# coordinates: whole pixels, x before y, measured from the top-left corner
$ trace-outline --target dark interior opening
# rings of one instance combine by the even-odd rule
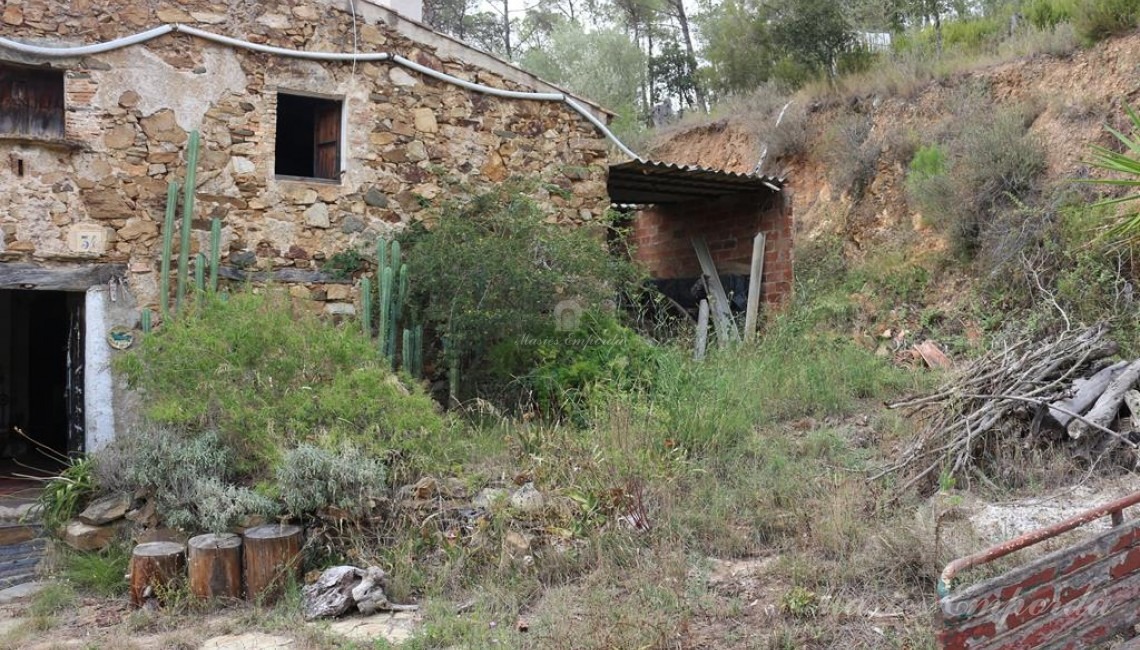
[[[340,115],[341,101],[278,93],[275,153],[275,175],[335,180],[339,178]]]
[[[0,476],[10,476],[8,465],[24,466],[51,471],[59,466],[40,446],[45,447],[61,455],[82,451],[85,420],[83,410],[83,293],[56,291],[0,290]],[[16,433],[17,427],[32,441]]]

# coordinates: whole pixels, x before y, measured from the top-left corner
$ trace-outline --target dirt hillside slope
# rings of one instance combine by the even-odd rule
[[[1049,181],[1062,180],[1078,173],[1089,142],[1108,143],[1103,125],[1124,126],[1123,106],[1137,102],[1140,89],[1134,79],[1140,63],[1140,33],[1133,33],[1062,58],[1040,55],[1032,58],[994,65],[926,84],[908,96],[858,95],[817,99],[794,98],[807,123],[805,153],[769,162],[764,171],[788,174],[792,189],[799,234],[810,234],[841,219],[848,225],[846,234],[857,247],[903,228],[919,228],[919,222],[907,204],[903,190],[906,154],[892,156],[893,134],[909,133],[921,143],[935,127],[951,116],[956,89],[969,84],[985,84],[996,103],[1028,105],[1037,115],[1030,129],[1046,147]],[[658,137],[648,152],[651,158],[686,164],[697,164],[747,173],[755,167],[766,135],[754,116],[736,115],[714,122],[674,128]],[[853,203],[848,196],[834,192],[828,179],[828,166],[822,158],[823,139],[830,125],[853,113],[868,115],[874,120],[870,138],[879,137],[884,145],[874,177],[860,201]]]

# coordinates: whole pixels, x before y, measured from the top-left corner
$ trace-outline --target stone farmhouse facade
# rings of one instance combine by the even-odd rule
[[[379,0],[68,0],[7,0],[0,12],[0,94],[0,433],[18,423],[61,432],[45,442],[71,451],[96,450],[113,436],[126,391],[117,390],[108,363],[115,345],[128,344],[144,308],[157,313],[163,218],[169,181],[185,179],[188,136],[195,129],[202,135],[190,253],[208,250],[211,219],[221,219],[223,262],[231,278],[256,273],[284,284],[299,304],[324,313],[345,314],[355,311],[353,286],[321,273],[323,262],[344,251],[372,249],[376,239],[428,217],[441,202],[486,190],[516,176],[540,179],[534,195],[562,224],[590,225],[610,207],[606,184],[609,145],[599,127],[610,115],[584,99],[562,98],[562,91],[511,65],[422,26],[415,2],[401,0],[395,9]],[[51,49],[95,46],[163,27],[131,44],[61,56]],[[354,57],[323,61],[312,53],[348,53]],[[58,364],[55,373],[38,373],[37,364]],[[482,91],[483,87],[517,93],[509,98]],[[66,413],[40,422],[35,413]]]

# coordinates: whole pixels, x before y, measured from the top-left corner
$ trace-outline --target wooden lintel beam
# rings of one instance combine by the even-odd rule
[[[40,264],[21,262],[0,262],[0,289],[25,289],[67,291],[85,291],[91,287],[107,283],[113,278],[120,278],[126,273],[126,265],[111,263],[78,264],[63,266],[44,266]]]

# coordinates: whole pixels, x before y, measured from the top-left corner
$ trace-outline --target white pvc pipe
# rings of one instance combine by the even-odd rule
[[[373,61],[385,61],[392,57],[386,53],[347,53],[317,52],[291,49],[259,44],[235,38],[217,34],[186,25],[177,24],[173,26],[174,31],[191,35],[210,41],[256,52],[294,58],[314,60],[351,62],[356,61],[368,62]]]
[[[440,72],[407,59],[396,54],[392,59],[396,63],[425,75],[465,88],[475,91],[507,98],[528,100],[561,101],[566,97],[561,93],[547,93],[514,91],[496,88],[468,81]]]
[[[72,57],[98,54],[133,45],[140,44],[176,30],[176,26],[164,25],[140,33],[106,42],[83,46],[70,47],[64,46],[39,46],[23,43],[6,38],[0,37],[0,46],[23,53],[49,57]]]
[[[512,99],[563,102],[591,123],[624,154],[634,159],[643,160],[630,149],[599,119],[587,108],[563,93],[524,92],[501,89],[467,81],[422,65],[400,56],[386,53],[346,53],[305,51],[253,43],[245,40],[217,34],[186,25],[172,24],[165,25],[130,36],[102,43],[78,47],[56,46],[36,46],[0,37],[0,47],[38,56],[64,58],[97,54],[149,41],[172,32],[180,32],[209,41],[255,52],[302,59],[347,62],[360,61],[369,62],[390,60],[402,66],[433,78],[470,90],[494,96]]]

